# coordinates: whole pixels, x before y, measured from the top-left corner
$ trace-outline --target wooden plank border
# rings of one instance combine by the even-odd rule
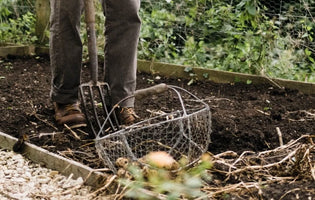
[[[0,46],[0,57],[7,57],[8,55],[23,56],[30,55],[34,52],[34,48],[33,46],[23,45],[8,44]]]
[[[66,176],[73,174],[73,178],[81,177],[85,180],[85,184],[97,188],[102,186],[108,176],[107,174],[98,172],[87,166],[80,163],[63,157],[48,151],[35,145],[26,142],[22,154],[23,155],[35,163],[41,164],[42,166],[50,169],[59,171],[62,174]],[[6,149],[8,150],[12,150],[13,146],[17,141],[17,139],[11,136],[0,131],[0,148]]]
[[[193,78],[197,79],[201,81],[212,81],[218,83],[225,83],[244,82],[251,81],[252,84],[260,84],[269,83],[290,89],[294,89],[306,94],[315,94],[315,84],[311,83],[288,80],[271,78],[255,75],[231,72],[222,71],[197,67],[192,67],[190,72],[185,72],[185,68],[188,66],[177,65],[165,63],[153,62],[141,60],[138,60],[138,71],[153,74],[160,75],[165,77],[176,78],[180,78],[191,79],[190,73],[194,74]]]
[[[197,79],[201,81],[212,81],[218,83],[225,83],[244,82],[251,81],[252,84],[262,84],[269,83],[290,89],[297,90],[305,94],[315,94],[315,83],[302,82],[298,81],[289,80],[276,78],[270,78],[257,75],[253,75],[233,72],[222,71],[216,70],[197,67],[191,67],[191,72],[185,72],[185,68],[190,66],[177,65],[166,63],[146,61],[144,60],[138,60],[138,71],[153,74],[160,75],[165,77],[174,78],[180,78],[191,79],[190,73],[194,74],[193,78]],[[47,47],[35,46],[37,47],[29,47],[29,51],[25,54],[49,54],[49,48]]]

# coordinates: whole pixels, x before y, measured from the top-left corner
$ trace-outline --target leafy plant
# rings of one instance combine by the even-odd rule
[[[153,59],[158,61],[230,71],[254,74],[259,74],[264,76],[277,77],[295,80],[310,81],[314,81],[314,70],[315,68],[313,54],[308,45],[312,43],[313,37],[313,29],[314,25],[308,17],[298,20],[293,18],[289,20],[284,17],[276,18],[271,18],[263,13],[268,10],[261,1],[253,0],[225,1],[211,0],[193,1],[188,0],[180,1],[175,0],[164,2],[164,3],[147,0],[142,3],[143,7],[141,11],[141,15],[143,23],[139,48],[139,58],[149,60]],[[303,34],[296,36],[293,30],[296,26],[299,32],[301,29]],[[288,16],[295,16],[292,14],[288,13]],[[302,12],[304,7],[299,7]]]
[[[35,25],[36,19],[33,11],[32,13],[33,7],[30,5],[33,5],[34,1],[9,0],[0,0],[0,40],[3,44],[4,42],[9,43],[18,43],[16,44],[25,43],[33,43],[38,39],[35,35]],[[30,9],[25,9],[26,6]]]
[[[207,199],[207,195],[201,191],[202,185],[202,179],[205,178],[210,179],[210,175],[205,171],[212,167],[208,156],[204,155],[202,160],[199,164],[194,167],[190,169],[184,169],[176,173],[167,170],[162,168],[150,168],[149,172],[144,170],[139,167],[133,165],[129,166],[128,170],[134,179],[120,179],[120,183],[127,187],[127,191],[124,196],[127,197],[136,199],[145,200],[158,199],[157,196],[162,195],[164,199],[173,200],[182,199],[180,198],[189,199]],[[187,164],[187,161],[181,160],[181,166]]]
[[[265,76],[312,82],[315,82],[314,31],[315,25],[311,14],[312,0],[296,1],[285,1],[281,3],[281,12],[275,5],[279,3],[260,0],[201,0],[197,1],[187,0],[167,0],[163,1],[143,0],[141,4],[140,16],[142,20],[142,26],[138,49],[138,59],[149,60],[215,69],[220,70],[262,75]],[[35,27],[34,4],[35,0],[0,0],[0,42],[31,43],[37,42],[34,32]],[[104,56],[103,50],[105,45],[104,28],[105,19],[99,2],[96,0],[96,29],[98,37],[97,42],[100,56]],[[82,27],[81,35],[84,43],[86,42],[85,23],[81,23]],[[84,55],[87,51],[85,44]],[[270,12],[276,13],[271,16]]]

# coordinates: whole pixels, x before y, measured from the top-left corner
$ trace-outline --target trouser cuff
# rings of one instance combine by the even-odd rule
[[[57,89],[53,87],[54,88],[51,88],[50,96],[52,101],[58,103],[65,104],[76,103],[78,100],[78,88],[76,89],[67,90],[63,90]]]

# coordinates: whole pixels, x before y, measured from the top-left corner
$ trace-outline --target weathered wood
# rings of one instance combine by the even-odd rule
[[[97,172],[91,168],[75,161],[71,160],[50,152],[35,145],[26,142],[22,154],[29,159],[36,163],[38,163],[50,169],[56,170],[66,176],[73,174],[73,178],[82,177],[86,184],[94,187],[98,187],[102,186],[107,177],[107,174]],[[0,148],[6,149],[8,150],[12,150],[13,146],[17,141],[17,139],[7,134],[0,132]]]
[[[33,46],[21,45],[12,45],[8,44],[6,45],[0,46],[0,57],[7,57],[8,55],[12,55],[23,56],[32,54],[34,50],[34,48]]]
[[[251,81],[252,84],[261,84],[268,83],[282,87],[297,90],[303,93],[308,94],[315,94],[315,83],[310,83],[274,78],[269,78],[257,75],[253,75],[240,73],[221,71],[217,70],[194,67],[191,68],[192,71],[186,72],[185,68],[188,66],[177,65],[165,63],[152,62],[148,61],[138,60],[138,69],[140,72],[144,72],[163,76],[168,77],[189,79],[193,78],[201,81],[211,81],[219,83],[225,83],[244,82]],[[195,75],[193,77],[189,74]]]
[[[190,73],[194,74],[194,77],[191,77],[189,73],[185,72],[185,68],[190,66],[185,66],[172,64],[138,60],[138,71],[153,74],[159,75],[167,77],[178,78],[182,78],[189,79],[193,78],[197,79],[201,81],[211,81],[219,83],[227,83],[244,82],[251,81],[252,84],[262,84],[267,83],[276,84],[280,86],[285,88],[297,90],[305,94],[315,94],[315,83],[311,83],[296,81],[289,80],[276,78],[269,78],[261,76],[233,72],[229,72],[210,69],[194,67],[193,66]],[[24,56],[35,52],[37,54],[49,54],[49,48],[45,47],[35,47],[35,49],[31,48],[28,53],[21,49],[21,52]],[[12,51],[12,55],[18,55],[19,53],[16,54]],[[7,50],[3,50],[4,53],[7,54]]]
[[[48,38],[46,34],[46,30],[50,29],[49,28],[50,7],[50,5],[49,0],[36,0],[35,6],[36,10],[36,22],[35,33],[38,38],[39,42],[39,44],[43,44],[47,42],[48,40]]]
[[[144,98],[148,96],[153,96],[151,95],[162,93],[166,91],[167,91],[168,88],[166,84],[162,83],[161,84],[155,85],[147,88],[141,89],[136,90],[134,94],[134,95],[136,99],[140,99]]]

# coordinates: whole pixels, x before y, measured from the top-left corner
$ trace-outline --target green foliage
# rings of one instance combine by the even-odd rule
[[[207,195],[201,191],[202,185],[202,179],[211,179],[211,176],[205,171],[213,166],[212,165],[209,160],[204,160],[194,167],[190,169],[182,170],[178,172],[174,173],[162,168],[151,168],[151,172],[145,174],[144,170],[139,167],[135,166],[129,166],[128,170],[133,178],[134,179],[120,179],[120,183],[127,187],[127,191],[124,196],[135,199],[146,200],[150,200],[157,199],[156,197],[162,194],[164,198],[169,200],[186,199],[207,199]],[[183,165],[187,164],[186,161],[181,161]]]
[[[17,44],[24,43],[33,43],[38,39],[35,35],[35,23],[36,21],[34,13],[33,15],[32,9],[25,9],[25,5],[29,5],[33,4],[29,1],[9,0],[0,0],[0,39],[1,43],[13,43]],[[27,7],[30,8],[32,7]]]
[[[141,14],[143,21],[139,51],[139,58],[149,60],[153,59],[159,61],[229,71],[263,75],[266,76],[314,82],[315,78],[314,71],[315,67],[312,49],[307,47],[313,41],[313,33],[314,25],[308,17],[298,19],[288,19],[283,17],[278,19],[271,18],[264,15],[266,8],[256,0],[243,0],[235,1],[232,5],[230,1],[208,0],[196,1],[186,0],[182,1],[174,0],[162,4],[147,0],[142,3],[143,8]],[[297,36],[292,29],[303,30],[303,34]]]
[[[141,5],[140,16],[142,20],[142,26],[137,57],[141,59],[208,68],[229,71],[253,74],[259,74],[265,76],[312,82],[315,82],[314,32],[315,26],[314,20],[310,14],[313,0],[298,1],[282,2],[283,10],[281,14],[276,10],[277,15],[271,16],[267,14],[270,10],[264,3],[269,1],[251,0],[193,0],[166,0],[162,1],[142,0]],[[34,6],[35,0],[0,0],[0,42],[15,43],[33,43],[37,41],[34,32],[35,27]],[[101,6],[97,0],[96,27],[98,37],[99,55],[104,55],[103,49],[105,44],[104,31],[104,25],[105,19],[103,15]],[[86,44],[85,23],[82,23],[82,36],[84,44]],[[83,52],[86,53],[86,47]]]
[[[35,18],[33,14],[29,12],[16,19],[8,19],[9,23],[1,24],[0,27],[0,40],[3,41],[7,41],[11,43],[17,43],[15,44],[26,43],[30,43],[30,44],[34,43],[37,39],[38,38],[34,35],[35,23]]]

